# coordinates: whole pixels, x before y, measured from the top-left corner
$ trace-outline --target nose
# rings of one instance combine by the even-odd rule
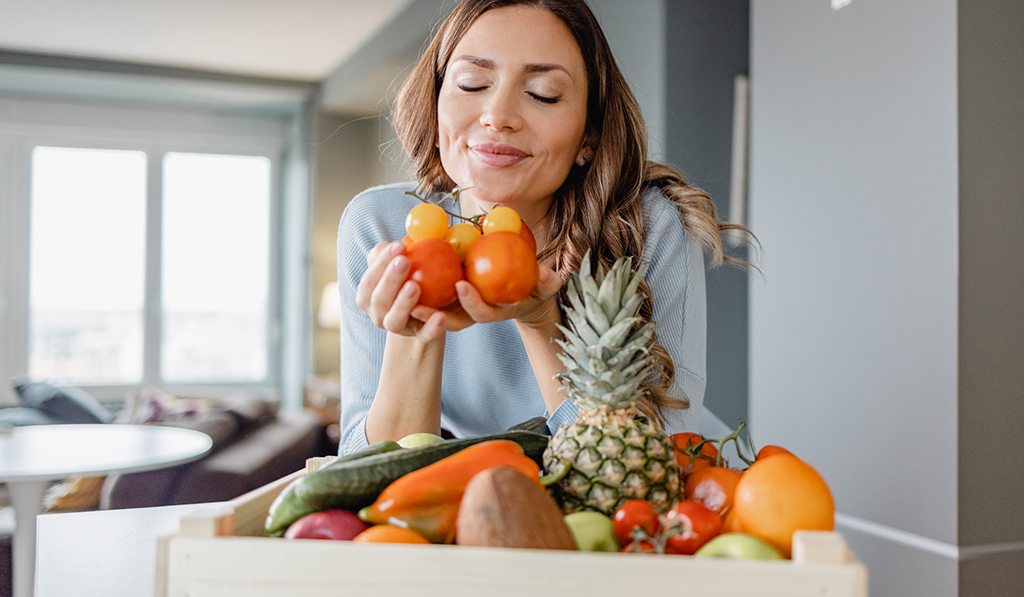
[[[500,131],[511,131],[518,130],[523,124],[519,105],[520,99],[515,91],[500,88],[496,88],[487,98],[479,122],[485,127]]]

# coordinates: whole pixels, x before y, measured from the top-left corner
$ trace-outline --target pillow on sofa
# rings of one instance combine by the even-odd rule
[[[14,388],[22,405],[39,410],[60,423],[75,423],[84,424],[109,423],[113,418],[111,413],[91,395],[79,388],[71,386],[59,387],[42,382],[14,381]]]
[[[8,408],[0,409],[0,425],[7,424],[15,427],[20,426],[42,425],[53,424],[55,421],[44,413],[37,409],[24,407],[14,407]]]

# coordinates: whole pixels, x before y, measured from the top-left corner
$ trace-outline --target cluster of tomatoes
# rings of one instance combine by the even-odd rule
[[[408,279],[416,282],[420,288],[419,304],[441,309],[457,300],[456,281],[466,280],[476,288],[483,300],[492,305],[513,304],[528,298],[539,280],[539,269],[536,257],[536,241],[531,231],[515,210],[506,206],[497,206],[485,215],[449,226],[449,214],[437,204],[424,202],[411,209],[406,220],[407,235],[402,241],[406,246],[406,255],[411,263]]]
[[[745,533],[754,535],[772,544],[787,558],[791,555],[793,533],[797,530],[832,530],[834,523],[834,502],[826,482],[811,466],[780,446],[768,445],[761,448],[745,470],[729,468],[721,457],[719,447],[731,440],[735,442],[742,425],[733,434],[721,440],[709,440],[693,433],[680,433],[671,436],[683,477],[683,497],[666,512],[660,514],[651,503],[641,500],[632,500],[620,506],[613,516],[613,530],[624,551],[693,554],[712,539],[725,533]]]

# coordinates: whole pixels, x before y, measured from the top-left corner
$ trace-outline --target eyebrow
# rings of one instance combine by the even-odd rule
[[[564,67],[555,63],[529,63],[524,66],[524,71],[530,73],[543,73],[558,70],[563,72],[573,79],[571,73]],[[494,61],[490,59],[471,55],[465,55],[457,58],[452,62],[464,61],[485,69],[494,70],[496,66]]]

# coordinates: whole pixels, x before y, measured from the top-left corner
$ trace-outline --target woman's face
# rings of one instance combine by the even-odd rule
[[[587,81],[582,55],[568,28],[550,12],[532,7],[505,7],[488,11],[479,16],[455,48],[446,71],[438,99],[439,149],[444,170],[475,205],[464,205],[476,213],[488,210],[497,204],[506,204],[516,209],[528,224],[535,225],[546,212],[555,191],[562,185],[575,161],[587,151],[583,148],[587,105]]]

